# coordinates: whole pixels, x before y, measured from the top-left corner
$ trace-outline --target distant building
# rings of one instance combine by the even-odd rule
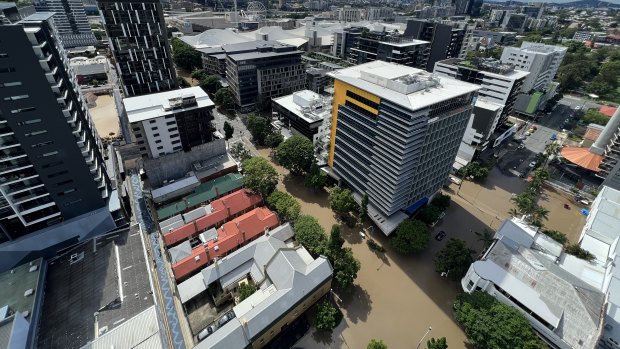
[[[22,19],[22,17],[15,3],[13,2],[0,2],[0,16],[4,16],[6,18],[2,19],[0,17],[0,23],[1,25],[3,20],[9,22],[5,24],[13,23],[17,22]]]
[[[543,3],[539,3],[537,4],[529,5],[521,7],[521,13],[535,19],[540,19],[542,16],[544,12],[544,8]]]
[[[503,106],[502,119],[496,124],[502,124],[513,111],[514,105],[524,82],[529,73],[525,71],[515,70],[514,65],[501,63],[500,61],[491,59],[478,58],[473,60],[451,59],[437,62],[435,68],[434,73],[479,85],[482,87],[478,92],[479,96],[485,98],[489,101],[499,104]]]
[[[272,99],[272,108],[275,113],[278,113],[278,118],[286,125],[290,127],[291,131],[295,134],[300,134],[311,140],[315,146],[321,144],[322,140],[326,138],[331,131],[330,123],[331,109],[331,100],[323,97],[316,93],[308,90],[302,90],[286,96]]]
[[[80,47],[94,45],[98,42],[93,33],[87,18],[82,0],[34,0],[33,3],[37,12],[54,12],[54,22],[58,30],[64,48]]]
[[[392,21],[394,18],[394,9],[387,7],[369,7],[366,11],[366,21]]]
[[[304,65],[301,60],[301,52],[296,50],[295,46],[277,44],[263,46],[259,51],[246,53],[238,53],[227,55],[226,60],[226,77],[235,99],[235,103],[243,109],[252,109],[258,98],[270,99],[304,89],[306,76]]]
[[[401,34],[396,33],[382,32],[370,32],[365,35],[358,36],[355,40],[355,45],[351,49],[349,61],[354,64],[361,64],[378,60],[400,64],[412,67],[422,68],[426,67],[427,62],[430,49],[430,42],[403,37]]]
[[[430,49],[427,63],[425,69],[432,73],[436,62],[442,60],[450,58],[464,58],[471,40],[474,27],[464,22],[443,22],[428,20],[408,20],[404,36],[409,37],[430,42]]]
[[[473,30],[473,36],[475,37],[486,38],[490,40],[487,44],[487,47],[492,47],[496,45],[503,46],[510,46],[514,45],[517,41],[517,32],[488,31],[490,30]]]
[[[178,86],[175,69],[172,60],[171,50],[168,41],[162,6],[160,0],[100,0],[98,4],[116,64],[118,74],[121,81],[125,97],[130,97],[176,89]]]
[[[33,258],[42,253],[53,253],[70,239],[73,243],[93,235],[103,233],[116,227],[108,206],[112,191],[102,152],[102,142],[95,129],[75,76],[53,23],[53,13],[36,13],[15,24],[0,25],[0,51],[4,56],[0,61],[1,80],[0,85],[0,122],[2,170],[0,176],[0,203],[0,271],[28,257]]]
[[[390,235],[398,224],[427,203],[444,183],[451,169],[473,108],[474,99],[479,86],[445,77],[435,76],[422,70],[379,60],[329,73],[335,80],[331,138],[328,162],[331,176],[349,186],[359,198],[366,192],[369,197],[369,216],[384,234]]]
[[[524,28],[528,18],[528,16],[524,14],[512,13],[508,13],[504,18],[500,25],[502,29],[510,31],[516,31],[520,33],[524,32]]]
[[[193,87],[128,98],[123,101],[130,125],[133,142],[138,145],[142,156],[155,159],[161,156],[179,151],[189,151],[194,147],[211,141],[213,129],[212,123],[213,119],[212,110],[215,105],[201,87]]]
[[[333,43],[332,47],[331,54],[338,57],[346,59],[348,58],[352,48],[355,46],[356,38],[359,37],[364,29],[363,27],[348,27],[341,30],[334,31],[333,38]]]
[[[306,70],[306,89],[307,89],[319,94],[323,93],[326,87],[331,84],[331,78],[327,74],[328,70],[317,68],[310,68]]]
[[[203,68],[211,75],[218,75],[223,78],[226,78],[226,57],[229,55],[245,53],[259,52],[273,46],[283,46],[275,41],[251,40],[243,42],[224,44],[216,46],[201,48],[197,49],[202,55]]]
[[[75,57],[70,60],[71,67],[75,70],[77,80],[80,85],[88,84],[95,80],[96,80],[102,83],[108,80],[108,75],[109,70],[108,61],[105,56],[99,56],[91,59],[84,57]]]
[[[344,22],[358,22],[361,20],[362,14],[362,10],[358,8],[346,7],[341,8],[337,9],[336,13],[336,17],[339,21]]]
[[[257,291],[244,300],[235,304],[232,309],[233,317],[197,345],[196,349],[263,348],[284,329],[330,291],[333,270],[327,258],[323,256],[314,259],[303,246],[292,244],[293,231],[288,223],[274,229],[212,265],[203,269],[196,275],[178,285],[179,298],[186,309],[192,309],[194,304],[204,304],[207,298],[230,299],[236,296],[241,284],[251,284],[256,286]],[[216,315],[216,319],[222,318],[229,310]]]

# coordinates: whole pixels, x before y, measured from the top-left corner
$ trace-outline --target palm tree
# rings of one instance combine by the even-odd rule
[[[494,234],[488,230],[487,229],[483,229],[482,233],[478,232],[473,232],[478,236],[477,240],[482,242],[483,244],[483,249],[485,249],[485,250],[493,243],[494,239]]]

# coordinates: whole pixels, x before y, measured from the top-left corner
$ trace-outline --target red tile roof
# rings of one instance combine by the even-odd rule
[[[206,266],[216,257],[223,256],[261,235],[264,234],[265,230],[274,228],[279,225],[279,221],[275,213],[264,207],[259,207],[234,219],[217,229],[218,236],[217,240],[210,241],[206,244],[194,248],[191,255],[181,260],[172,266],[173,272],[177,281],[178,282],[187,278],[197,271]]]
[[[212,212],[206,215],[188,223],[180,227],[163,234],[163,239],[167,247],[173,246],[189,238],[214,226],[218,223],[223,223],[236,215],[248,209],[253,208],[261,203],[261,198],[258,194],[253,194],[245,189],[242,189],[211,202]]]
[[[601,106],[599,112],[606,115],[610,117],[612,117],[615,112],[617,109],[618,108],[607,106]]]

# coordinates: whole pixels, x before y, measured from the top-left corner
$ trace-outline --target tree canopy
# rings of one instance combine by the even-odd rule
[[[337,326],[343,318],[342,314],[332,303],[327,300],[322,300],[317,306],[317,311],[314,323],[315,327],[320,330],[331,330]]]
[[[239,300],[240,302],[252,295],[257,289],[255,285],[246,283],[244,283],[239,286]]]
[[[276,190],[270,194],[267,200],[268,205],[276,211],[284,221],[295,221],[299,216],[301,207],[298,201],[289,194],[278,190]]]
[[[218,76],[214,75],[208,75],[203,77],[199,80],[199,84],[202,89],[206,92],[211,93],[215,93],[221,88],[220,79]]]
[[[436,272],[441,273],[446,272],[449,279],[456,281],[464,277],[474,260],[472,255],[475,251],[467,247],[465,241],[458,239],[450,238],[445,247],[440,250],[435,256],[434,261]]]
[[[388,348],[386,344],[381,340],[371,339],[367,346],[367,349],[386,349]]]
[[[430,224],[436,221],[439,217],[441,213],[441,210],[437,207],[431,204],[424,207],[423,207],[417,215],[416,218],[423,222],[427,224]]]
[[[391,244],[397,252],[405,254],[423,251],[427,246],[430,239],[430,233],[425,224],[418,220],[407,219],[401,223],[393,234],[395,235],[390,240]]]
[[[215,101],[219,104],[225,109],[229,110],[234,108],[235,104],[233,93],[229,88],[221,88],[216,91],[215,96]]]
[[[438,208],[442,211],[446,210],[450,205],[451,201],[451,197],[449,195],[445,195],[440,193],[437,193],[433,199],[432,198],[431,205],[432,205]]]
[[[361,266],[359,261],[354,258],[351,248],[343,247],[344,241],[341,235],[339,225],[333,225],[330,233],[330,237],[327,244],[327,255],[333,267],[334,280],[335,280],[340,289],[346,290],[350,288],[356,278]]]
[[[606,125],[610,118],[610,117],[594,109],[588,109],[584,114],[581,119],[584,122],[588,124],[592,123],[604,126]]]
[[[306,175],[304,181],[304,185],[313,189],[316,190],[324,187],[327,180],[327,173],[321,171],[317,164],[313,160],[313,163],[310,169]]]
[[[456,320],[463,328],[472,346],[478,349],[502,349],[506,348],[523,349],[542,349],[546,347],[533,331],[529,322],[519,311],[498,301],[494,297],[484,292],[476,291],[471,294],[464,293],[459,295],[454,305]]]
[[[173,53],[173,60],[175,64],[179,67],[184,69],[189,72],[202,67],[202,60],[200,52],[199,52],[189,45],[185,43],[178,38],[172,38],[170,41]]]
[[[354,200],[351,190],[338,186],[334,186],[329,192],[328,200],[330,207],[334,212],[342,217],[346,216],[357,208],[357,205]]]
[[[316,256],[323,254],[325,251],[327,243],[325,233],[318,221],[315,217],[308,215],[302,215],[297,218],[294,225],[295,239],[301,244],[312,254]]]
[[[259,157],[253,157],[244,161],[243,160],[244,182],[245,186],[255,192],[259,193],[265,198],[269,196],[276,188],[278,181],[278,174],[274,168],[266,159]]]
[[[265,138],[265,145],[271,148],[276,148],[284,141],[284,137],[281,133],[274,129],[273,129],[269,132]]]
[[[568,239],[566,235],[563,233],[559,231],[555,230],[543,230],[542,233],[548,236],[557,242],[562,243],[560,244],[565,245],[568,243]]]
[[[431,339],[427,341],[427,349],[446,349],[448,348],[447,341],[445,337],[442,337],[438,339],[436,338],[431,338]]]
[[[227,121],[225,121],[223,127],[223,128],[225,135],[225,139],[228,140],[233,137],[234,131],[234,127]]]
[[[577,244],[566,245],[564,251],[568,254],[574,255],[575,257],[589,261],[593,261],[596,257],[594,255]]]
[[[233,157],[238,161],[242,162],[252,157],[251,156],[251,155],[242,142],[235,142],[230,148],[230,152]]]
[[[306,137],[299,135],[294,135],[279,145],[276,151],[276,159],[282,166],[288,169],[295,174],[302,174],[309,171],[314,161],[314,147],[311,141]]]
[[[265,145],[266,138],[272,132],[272,127],[268,119],[264,117],[254,114],[249,114],[247,128],[252,136],[254,141],[260,145]]]

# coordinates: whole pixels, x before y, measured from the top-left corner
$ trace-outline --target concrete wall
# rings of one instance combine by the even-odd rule
[[[225,140],[220,139],[192,148],[191,152],[180,152],[160,157],[156,159],[145,160],[143,165],[144,169],[148,176],[152,187],[156,188],[162,185],[164,180],[184,178],[188,172],[193,171],[192,164],[198,161],[202,161],[226,154],[226,147]]]

